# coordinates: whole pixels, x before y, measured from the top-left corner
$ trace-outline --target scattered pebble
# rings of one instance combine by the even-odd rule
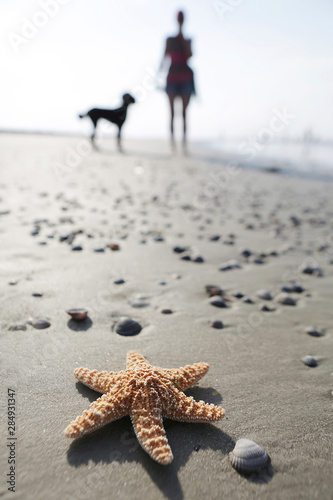
[[[314,265],[308,264],[303,264],[305,265],[301,265],[299,269],[301,273],[312,275],[319,277],[321,277],[323,276],[323,272],[321,268],[319,266],[312,264]]]
[[[287,293],[283,292],[282,292],[276,296],[274,301],[280,304],[292,306],[295,306],[297,302],[296,301],[296,300]]]
[[[35,319],[28,321],[28,324],[30,324],[36,329],[45,329],[51,326],[51,323],[46,319],[42,318],[38,318],[36,319]]]
[[[222,264],[219,269],[221,271],[226,271],[234,269],[240,269],[241,267],[238,262],[237,260],[231,260],[227,262]]]
[[[226,308],[228,307],[225,301],[219,296],[213,296],[209,299],[209,303],[214,306],[217,307],[222,308]]]
[[[252,304],[255,302],[249,297],[244,297],[242,301],[243,303]]]
[[[84,248],[80,245],[77,245],[71,248],[73,249],[70,250],[75,251],[82,251],[83,249]]]
[[[125,282],[125,280],[121,279],[117,279],[119,280],[115,280],[113,283],[117,285],[124,284]]]
[[[257,289],[256,295],[260,298],[264,300],[272,301],[272,296],[270,292],[268,290],[264,289],[259,289],[258,291]]]
[[[105,249],[101,247],[99,248],[94,249],[94,252],[98,253],[102,253],[105,252]]]
[[[139,296],[129,299],[128,302],[132,307],[137,308],[141,308],[146,307],[150,305],[148,301],[147,301],[145,297],[139,295]]]
[[[281,287],[281,291],[283,292],[290,293],[301,293],[305,290],[304,289],[301,285],[295,283],[291,283]]]
[[[233,295],[235,298],[240,299],[244,297],[244,294],[243,293],[238,291],[239,292],[235,292]]]
[[[9,331],[23,331],[27,330],[27,328],[25,324],[15,324],[17,325],[13,325],[8,328]]]
[[[32,296],[35,297],[43,297],[43,293],[35,292],[37,293],[32,293]]]
[[[136,335],[141,332],[142,328],[140,324],[132,319],[128,317],[121,317],[117,323],[115,327],[115,331],[120,335],[125,336],[132,336]]]
[[[315,367],[317,366],[317,362],[315,358],[313,356],[309,355],[306,356],[302,358],[302,362],[306,365],[310,367]]]
[[[173,248],[173,252],[178,253],[182,253],[186,251],[188,249],[185,247],[176,246]]]
[[[309,335],[315,337],[321,337],[323,334],[314,326],[312,325],[305,328],[305,332]]]
[[[275,311],[275,308],[273,307],[271,307],[264,303],[263,303],[259,305],[259,310],[263,311],[264,312],[271,312]]]
[[[204,261],[203,257],[199,256],[197,256],[191,260],[193,261],[191,262],[198,263],[203,263]]]
[[[191,257],[190,254],[186,253],[187,254],[184,254],[181,256],[181,260],[187,261],[191,261]]]
[[[221,296],[223,295],[223,291],[219,286],[215,285],[206,285],[205,287],[206,293],[207,293],[209,297],[216,296],[218,295]]]
[[[170,309],[166,308],[164,309],[162,309],[161,312],[163,314],[171,314],[174,312]]]
[[[214,235],[210,237],[209,240],[215,242],[219,240],[221,236],[219,235]]]
[[[109,243],[111,244],[107,245],[112,251],[119,251],[120,249],[120,245],[115,243]]]
[[[223,329],[224,327],[223,322],[220,320],[215,320],[211,321],[211,327],[217,329]]]

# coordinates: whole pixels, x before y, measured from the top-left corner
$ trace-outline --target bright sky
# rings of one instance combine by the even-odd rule
[[[184,34],[193,39],[193,57],[189,62],[195,72],[198,97],[192,100],[189,111],[189,135],[191,139],[214,139],[222,135],[233,136],[252,134],[269,125],[276,109],[295,115],[284,131],[285,135],[300,135],[308,128],[321,137],[333,138],[332,102],[333,98],[333,0],[200,0],[114,0],[0,0],[1,67],[0,129],[43,130],[88,133],[91,128],[89,120],[78,120],[77,113],[96,107],[112,108],[119,104],[121,94],[129,90],[139,102],[131,107],[123,133],[128,137],[167,137],[169,114],[167,98],[164,92],[156,88],[155,75],[161,59],[166,37],[177,33],[176,14],[179,9],[185,10]]]

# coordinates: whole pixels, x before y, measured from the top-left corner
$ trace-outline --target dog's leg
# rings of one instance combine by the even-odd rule
[[[121,152],[123,152],[121,142],[121,129],[122,125],[120,125],[118,130],[117,139],[118,150]]]

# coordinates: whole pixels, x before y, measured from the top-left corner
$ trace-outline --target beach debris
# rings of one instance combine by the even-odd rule
[[[142,327],[139,323],[132,319],[128,317],[120,317],[120,318],[115,327],[115,331],[120,335],[125,336],[132,336],[136,335],[141,332],[142,328]]]
[[[187,247],[176,246],[173,248],[173,252],[180,254],[180,253],[184,253],[187,249]]]
[[[161,310],[161,313],[164,314],[172,314],[173,312],[171,309],[165,308]]]
[[[118,279],[113,282],[113,283],[117,285],[120,285],[125,283],[125,280],[123,279]]]
[[[270,292],[268,290],[264,289],[259,289],[258,291],[257,289],[256,295],[263,300],[271,301],[272,300],[272,296]]]
[[[309,335],[315,337],[320,337],[324,334],[318,330],[315,326],[312,325],[305,328],[305,332]]]
[[[248,249],[244,248],[246,249],[241,250],[240,255],[244,257],[244,258],[248,258],[252,255],[252,251]]]
[[[317,362],[315,358],[313,356],[309,355],[306,356],[302,358],[302,362],[307,366],[311,367],[315,367],[317,366]]]
[[[259,305],[259,310],[263,311],[264,312],[271,312],[275,311],[275,308],[273,307],[271,307],[265,303],[263,303]]]
[[[149,306],[150,304],[145,296],[141,295],[137,295],[129,299],[128,302],[132,307],[137,308],[141,308]]]
[[[213,296],[209,299],[209,303],[214,306],[217,307],[222,308],[226,308],[228,307],[227,304],[224,299],[223,299],[219,296]]]
[[[206,404],[202,401],[197,402],[191,397],[186,396],[182,391],[191,386],[205,375],[210,366],[205,363],[198,363],[182,368],[169,370],[150,365],[143,356],[134,351],[128,351],[127,356],[126,370],[118,372],[97,371],[84,368],[77,368],[74,372],[75,377],[82,383],[93,389],[104,394],[66,428],[65,432],[68,437],[78,438],[119,418],[129,415],[140,444],[152,459],[163,465],[170,464],[174,458],[167,439],[163,425],[163,417],[185,422],[210,422],[219,420],[225,416],[225,412],[223,408],[210,404]]]
[[[323,272],[321,268],[318,265],[314,264],[308,264],[304,263],[306,264],[302,264],[299,269],[301,273],[312,275],[319,277],[321,277],[323,276]]]
[[[85,320],[88,314],[88,310],[84,308],[74,308],[66,310],[66,313],[71,316],[73,320],[80,321]]]
[[[295,306],[297,302],[296,301],[292,296],[285,292],[282,292],[275,297],[275,302],[279,303],[280,304],[292,306]]]
[[[32,319],[26,322],[31,325],[36,329],[45,329],[51,326],[51,324],[47,319],[43,318],[35,318],[37,319]]]
[[[224,327],[223,322],[220,320],[212,320],[210,324],[212,328],[219,329],[223,329]]]
[[[110,248],[113,251],[119,251],[120,249],[120,245],[116,243],[111,243],[107,245],[109,249]]]
[[[215,296],[217,295],[222,296],[224,292],[223,291],[219,286],[215,285],[206,285],[205,287],[206,293],[207,293],[209,297]]]
[[[180,258],[181,258],[181,260],[187,261],[191,261],[191,255],[189,253],[185,253],[183,254],[182,254]]]
[[[241,267],[237,260],[232,259],[222,264],[219,269],[221,271],[226,271],[234,269],[240,269]]]
[[[22,323],[17,323],[19,324],[12,325],[7,329],[10,331],[23,331],[27,330],[27,329],[26,325]]]
[[[229,458],[232,465],[236,470],[242,473],[251,473],[258,472],[263,469],[267,468],[270,462],[270,457],[259,445],[252,441],[248,439],[239,439],[236,443],[235,448],[229,454]]]
[[[301,285],[291,282],[293,283],[287,284],[282,286],[281,289],[282,292],[291,293],[301,293],[305,290],[304,289]]]
[[[249,297],[244,297],[242,301],[243,303],[252,304],[255,302]]]
[[[203,257],[198,255],[198,256],[192,258],[192,262],[197,263],[204,263],[204,259]]]

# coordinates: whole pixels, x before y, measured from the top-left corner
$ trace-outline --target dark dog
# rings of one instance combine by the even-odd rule
[[[117,139],[118,147],[121,151],[121,130],[124,123],[126,119],[127,113],[127,109],[129,105],[135,103],[135,99],[129,94],[127,93],[122,96],[123,98],[123,105],[118,108],[113,110],[94,108],[82,115],[80,113],[78,117],[82,118],[86,116],[89,116],[93,123],[94,127],[91,139],[94,145],[94,139],[95,137],[97,124],[98,120],[102,118],[111,122],[118,126],[118,132]]]

